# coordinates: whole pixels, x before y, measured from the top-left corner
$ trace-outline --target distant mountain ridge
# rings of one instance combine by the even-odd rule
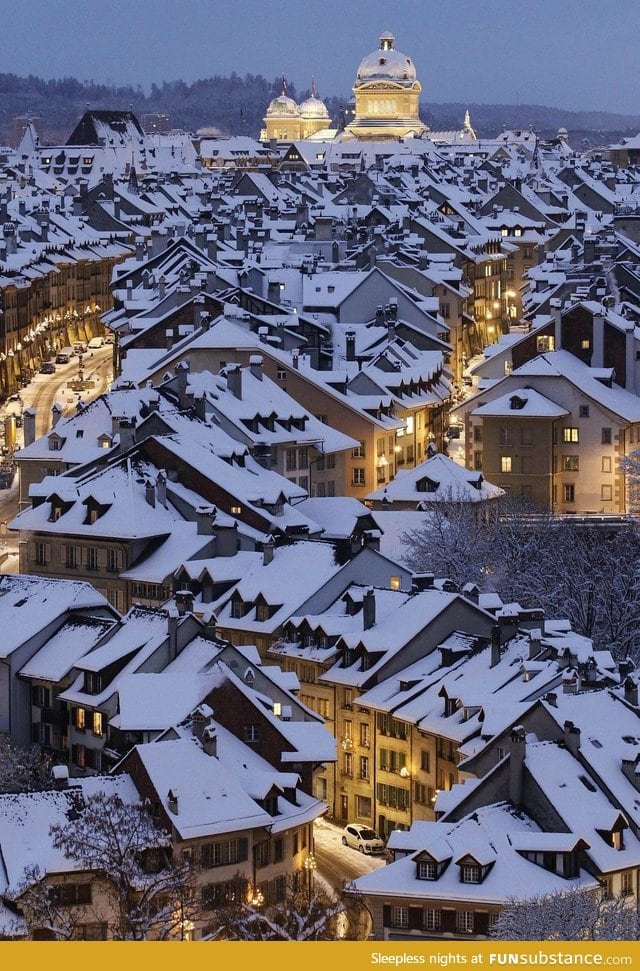
[[[234,73],[228,77],[215,76],[188,84],[180,80],[153,85],[147,94],[139,85],[112,86],[71,78],[44,80],[32,75],[23,77],[0,72],[0,139],[11,144],[13,140],[13,118],[28,113],[41,116],[45,141],[64,142],[87,107],[98,109],[131,109],[139,116],[145,113],[160,112],[169,114],[172,127],[196,131],[202,127],[215,128],[228,133],[258,136],[267,105],[281,90],[281,79],[267,80],[261,75],[246,74],[243,78]],[[640,116],[599,111],[574,111],[538,105],[487,105],[461,102],[437,104],[426,102],[421,105],[422,117],[434,131],[461,128],[465,110],[469,108],[473,125],[480,137],[493,137],[505,128],[533,128],[544,137],[555,135],[560,126],[568,129],[571,143],[580,148],[580,141],[596,144],[612,142],[622,135],[636,134],[640,129]],[[334,123],[348,97],[331,96],[324,99]],[[300,100],[309,95],[309,91],[296,92],[294,84],[288,83],[288,95]]]

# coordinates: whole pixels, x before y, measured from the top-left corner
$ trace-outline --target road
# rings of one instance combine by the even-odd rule
[[[20,401],[6,401],[0,411],[0,428],[4,433],[4,418],[11,414],[19,415],[26,407],[33,407],[37,410],[36,425],[36,437],[46,434],[51,429],[51,409],[56,401],[63,406],[63,415],[72,414],[79,397],[86,403],[108,390],[113,379],[112,368],[112,346],[108,345],[83,356],[84,379],[94,381],[93,387],[85,389],[81,394],[69,388],[69,383],[78,377],[78,358],[74,357],[67,365],[56,365],[56,372],[52,375],[37,374],[20,393]],[[18,572],[18,536],[7,532],[6,526],[19,512],[19,490],[17,474],[10,489],[0,491],[0,561],[2,572]],[[23,429],[16,429],[16,448],[23,447]]]

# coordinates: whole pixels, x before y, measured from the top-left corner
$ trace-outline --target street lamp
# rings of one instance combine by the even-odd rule
[[[311,852],[305,859],[303,866],[307,872],[308,892],[309,899],[311,896],[313,881],[313,872],[317,867],[317,863],[315,858]]]

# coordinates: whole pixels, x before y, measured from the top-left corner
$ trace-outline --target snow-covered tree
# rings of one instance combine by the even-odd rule
[[[503,940],[525,941],[538,940],[588,941],[599,940],[637,940],[640,934],[640,919],[629,897],[606,898],[602,890],[578,888],[550,894],[512,900],[501,912],[491,931],[491,937]]]
[[[13,743],[8,735],[0,735],[0,792],[13,792],[36,791],[47,788],[51,785],[50,775],[51,763],[49,758],[43,754],[38,746],[21,747]]]
[[[188,861],[175,861],[172,857],[169,835],[155,822],[144,805],[124,803],[118,796],[99,792],[85,799],[79,795],[66,823],[52,826],[50,832],[55,848],[62,850],[78,871],[96,874],[100,882],[101,913],[97,917],[108,924],[108,937],[118,940],[137,940],[181,938],[190,930],[197,914],[194,873]],[[74,936],[70,917],[56,923],[56,898],[46,880],[34,871],[27,873],[23,893],[27,893],[29,910],[51,918],[46,925],[58,937]]]
[[[548,617],[567,618],[575,631],[593,639],[596,648],[609,648],[618,657],[640,658],[640,525],[629,524],[617,531],[598,525],[586,526],[534,510],[531,506],[510,499],[491,506],[488,515],[477,517],[460,503],[447,503],[426,517],[419,527],[402,535],[407,549],[405,560],[415,571],[431,570],[438,576],[448,576],[461,587],[467,582],[477,583],[481,589],[495,591],[506,601],[516,601],[526,608],[541,608]]]
[[[219,924],[211,936],[216,939],[264,941],[315,941],[356,938],[362,907],[357,896],[341,893],[332,895],[319,886],[317,880],[310,891],[303,881],[290,880],[287,884],[283,899],[277,903],[269,904],[262,901],[259,895],[245,895],[234,904],[216,911],[214,923]]]

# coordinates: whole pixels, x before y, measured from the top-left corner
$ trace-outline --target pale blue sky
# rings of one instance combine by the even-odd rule
[[[361,57],[378,46],[378,37],[385,28],[394,31],[397,48],[413,57],[423,86],[423,102],[533,103],[575,109],[599,109],[640,114],[639,58],[640,0],[362,0],[126,0],[2,0],[0,71],[51,77],[64,76],[143,85],[180,78],[189,81],[215,74],[261,74],[270,79],[284,72],[300,89],[308,87],[313,73],[320,94],[348,95]]]

